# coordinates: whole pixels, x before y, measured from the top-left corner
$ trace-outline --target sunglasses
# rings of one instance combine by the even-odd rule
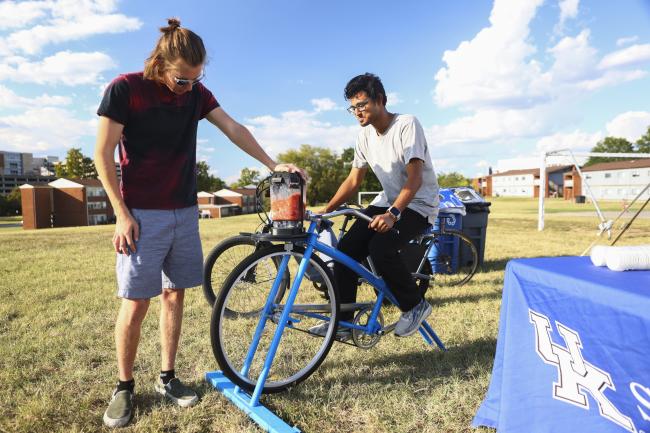
[[[173,77],[174,82],[179,86],[195,85],[196,84],[202,80],[205,76],[204,72],[202,72],[200,76],[198,78],[194,79],[184,79],[186,78]]]

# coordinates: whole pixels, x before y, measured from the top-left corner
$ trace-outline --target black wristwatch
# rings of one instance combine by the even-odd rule
[[[399,209],[395,207],[391,206],[392,207],[389,207],[388,211],[394,218],[395,222],[399,221],[401,217],[401,213]]]

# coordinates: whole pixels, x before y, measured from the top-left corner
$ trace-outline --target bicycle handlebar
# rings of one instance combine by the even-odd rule
[[[312,221],[320,219],[330,219],[341,215],[352,216],[371,222],[373,219],[359,210],[350,208],[341,208],[334,211],[328,213],[322,214],[316,214],[310,211],[306,211],[306,219]],[[397,234],[399,234],[398,230],[394,228],[389,229]]]

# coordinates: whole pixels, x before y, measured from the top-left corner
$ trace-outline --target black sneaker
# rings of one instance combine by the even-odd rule
[[[117,428],[125,426],[130,422],[133,412],[133,393],[127,390],[119,391],[115,388],[110,402],[103,416],[103,421],[106,426],[112,428]]]
[[[181,407],[189,407],[195,404],[198,400],[197,394],[191,389],[186,386],[177,378],[171,379],[167,384],[163,384],[162,380],[159,377],[155,385],[155,390],[162,395],[166,397]]]

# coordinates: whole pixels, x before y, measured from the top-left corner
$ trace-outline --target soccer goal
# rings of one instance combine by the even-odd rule
[[[383,191],[361,191],[359,192],[358,193],[358,197],[357,201],[359,205],[363,205],[364,203],[368,203],[368,204],[378,195]]]

